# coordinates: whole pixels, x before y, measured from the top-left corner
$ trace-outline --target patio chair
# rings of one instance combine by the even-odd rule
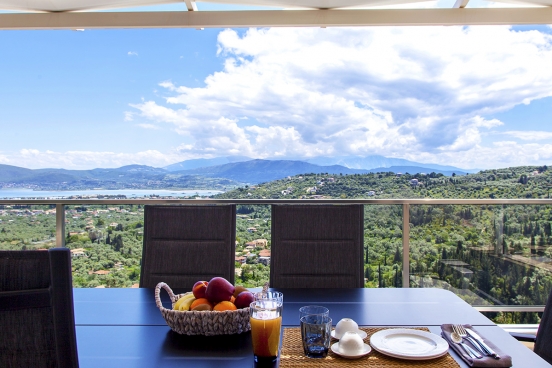
[[[54,248],[47,251],[0,251],[0,367],[53,367],[64,368],[79,367],[78,362],[73,302],[70,249],[65,248]]]
[[[144,233],[141,274],[139,287],[153,288],[160,282],[165,282],[172,288],[180,288],[191,289],[195,282],[202,280],[208,281],[213,277],[218,276],[226,278],[229,282],[234,283],[235,248],[236,228],[236,216],[235,205],[192,205],[188,206],[145,206],[144,224]]]
[[[515,333],[511,333],[511,335],[520,341],[532,342],[534,343],[534,347],[533,351],[549,363],[552,364],[552,291],[551,289],[539,326],[538,330],[536,335]]]
[[[364,288],[364,267],[363,226],[364,210],[362,205],[272,205],[272,235],[270,269],[270,286],[286,288]]]

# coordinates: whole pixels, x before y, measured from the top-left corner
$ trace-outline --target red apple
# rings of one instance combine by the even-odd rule
[[[207,281],[198,281],[193,285],[192,292],[194,296],[196,299],[205,298],[205,294],[208,283]]]
[[[249,307],[252,302],[254,302],[254,296],[251,292],[247,291],[241,291],[236,298],[234,303],[238,309],[240,309]]]
[[[205,293],[205,297],[211,302],[216,304],[222,301],[230,301],[235,289],[234,285],[233,285],[225,279],[221,277],[215,277],[209,281]]]

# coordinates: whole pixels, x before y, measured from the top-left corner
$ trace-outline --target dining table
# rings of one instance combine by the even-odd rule
[[[234,335],[204,336],[190,336],[177,334],[169,328],[155,303],[155,288],[74,288],[73,293],[79,363],[81,368],[113,367],[138,368],[192,367],[197,368],[217,367],[242,368],[255,367],[250,331]],[[328,308],[334,325],[342,318],[351,318],[363,327],[407,328],[424,327],[432,333],[440,335],[442,324],[470,324],[512,358],[512,367],[521,368],[551,367],[548,363],[512,337],[508,333],[455,294],[447,290],[432,288],[388,288],[308,289],[275,288],[284,294],[282,321],[283,328],[299,326],[299,308],[306,305],[320,305]],[[463,368],[469,366],[449,347],[449,354]],[[161,290],[161,300],[165,308],[171,308],[171,302],[167,293]],[[189,291],[176,289],[175,294]]]

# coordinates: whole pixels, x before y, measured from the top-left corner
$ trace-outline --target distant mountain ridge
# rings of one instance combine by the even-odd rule
[[[138,188],[154,187],[159,188],[183,188],[193,184],[196,188],[209,181],[209,188],[218,189],[222,186],[236,186],[248,183],[253,184],[281,179],[290,176],[313,173],[326,173],[334,175],[363,174],[373,172],[429,173],[434,172],[449,176],[454,173],[458,175],[466,174],[467,171],[452,167],[442,166],[442,169],[421,166],[413,166],[414,162],[398,159],[389,159],[382,156],[355,157],[317,158],[318,162],[344,162],[351,166],[368,166],[376,164],[397,164],[393,166],[383,166],[367,169],[353,168],[337,164],[321,165],[299,160],[271,160],[251,159],[240,155],[221,158],[188,160],[161,168],[142,165],[129,165],[117,168],[99,168],[88,170],[44,169],[30,169],[0,164],[0,183],[10,183],[10,185],[32,185],[63,190],[77,188],[115,188],[119,189],[131,187]],[[223,164],[213,165],[220,162]]]
[[[210,177],[223,177],[234,180],[244,181],[250,183],[257,183],[270,181],[284,178],[288,176],[293,176],[306,173],[353,174],[357,174],[366,173],[366,170],[356,170],[337,165],[327,166],[321,166],[307,163],[303,161],[279,160],[262,160],[259,159],[242,162],[238,162],[215,166],[206,167],[176,172],[182,174],[192,174]]]
[[[330,165],[341,165],[353,169],[363,169],[367,170],[376,169],[396,167],[412,167],[421,168],[451,172],[461,172],[474,173],[481,170],[462,169],[457,167],[434,164],[416,162],[397,158],[390,158],[379,155],[370,155],[365,157],[357,156],[348,156],[326,157],[322,156],[306,160],[304,161],[314,164],[323,166]]]
[[[407,173],[411,174],[436,172],[450,177],[454,173],[458,175],[463,175],[467,173],[459,170],[454,171],[432,170],[426,168],[411,166],[394,166],[386,168],[382,167],[368,170],[352,169],[340,165],[322,166],[312,164],[302,161],[280,160],[250,160],[252,161],[238,162],[215,166],[204,167],[191,170],[178,171],[173,173],[192,175],[198,175],[208,177],[222,177],[237,181],[240,181],[254,184],[276,180],[291,176],[310,173],[318,174],[323,173],[338,175],[363,174],[375,172],[382,172]]]
[[[170,165],[164,167],[165,170],[172,171],[176,171],[196,169],[198,168],[205,167],[222,165],[230,163],[239,162],[249,161],[254,159],[244,156],[228,156],[226,157],[221,157],[206,159],[203,158],[197,159],[186,160],[181,162]]]
[[[378,169],[396,167],[414,167],[418,169],[423,167],[424,171],[449,172],[475,173],[481,170],[475,169],[464,169],[452,166],[416,162],[398,158],[391,158],[379,155],[370,155],[365,157],[359,156],[345,156],[327,157],[323,156],[307,159],[286,159],[276,158],[264,159],[264,161],[276,161],[281,162],[285,161],[304,162],[319,166],[331,166],[338,165],[349,169],[366,170]],[[190,170],[241,162],[254,161],[255,159],[243,156],[229,156],[206,159],[195,159],[187,160],[164,167],[165,170],[174,171]]]

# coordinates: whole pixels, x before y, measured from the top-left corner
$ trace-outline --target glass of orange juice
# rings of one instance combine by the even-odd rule
[[[265,363],[274,363],[277,359],[279,350],[282,320],[282,302],[276,299],[264,299],[255,301],[250,304],[250,315],[251,331],[253,347],[255,362],[262,364]]]

